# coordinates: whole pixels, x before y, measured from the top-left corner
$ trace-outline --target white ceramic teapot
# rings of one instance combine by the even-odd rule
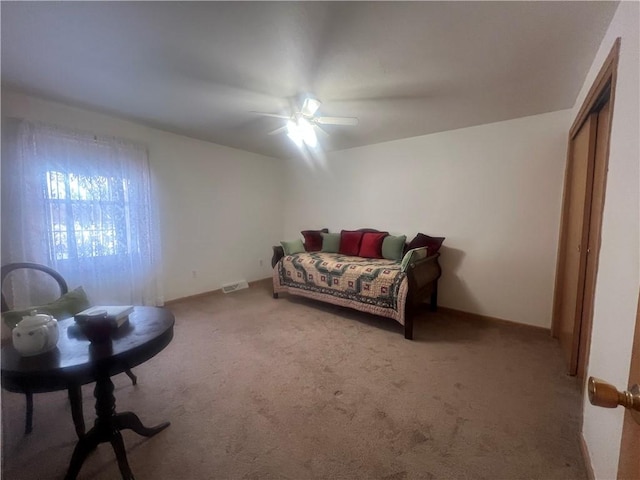
[[[56,347],[59,336],[57,321],[51,315],[35,313],[37,312],[32,310],[31,315],[22,317],[22,319],[12,331],[12,339],[14,347],[22,356],[32,356],[44,353]]]

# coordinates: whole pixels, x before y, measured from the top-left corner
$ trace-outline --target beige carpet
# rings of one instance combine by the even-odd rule
[[[544,331],[496,323],[467,320],[426,310],[416,322],[415,341],[404,340],[400,325],[390,320],[285,295],[273,301],[268,283],[226,295],[220,294],[172,305],[176,318],[175,339],[164,351],[134,370],[140,381],[135,388],[124,375],[115,376],[117,409],[135,411],[148,426],[169,419],[172,426],[149,440],[127,430],[124,435],[129,461],[137,479],[586,479],[578,444],[580,397],[575,380],[565,375],[558,345]],[[2,479],[62,479],[76,441],[65,392],[35,395],[34,432],[23,436],[24,396],[2,392]],[[111,445],[103,444],[85,461],[79,479],[118,479],[119,475]],[[92,386],[83,387],[86,424],[91,427],[94,416]]]

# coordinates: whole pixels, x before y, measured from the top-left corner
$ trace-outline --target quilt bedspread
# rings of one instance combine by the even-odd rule
[[[274,269],[273,274],[274,292],[287,292],[392,318],[404,325],[404,309],[408,287],[405,273],[401,271],[400,262],[386,259],[373,259],[320,252],[306,252],[284,256]]]

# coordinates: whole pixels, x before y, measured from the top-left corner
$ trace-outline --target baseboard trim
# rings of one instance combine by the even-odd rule
[[[205,297],[216,295],[224,295],[221,288],[216,290],[208,291],[192,295],[169,300],[164,303],[164,306],[170,306],[173,304],[180,303],[185,301],[196,300]],[[249,288],[260,285],[262,283],[266,283],[267,281],[271,281],[272,277],[267,277],[262,279],[254,281],[248,282]]]
[[[445,314],[467,319],[485,321],[530,329],[542,331],[551,335],[551,329],[543,327],[525,324],[490,316],[487,316],[446,307],[438,306],[438,311]],[[214,295],[224,295],[221,288],[220,289],[204,292],[197,294],[178,298],[167,301],[164,305],[168,306],[186,301],[194,300]],[[273,280],[271,276],[259,280],[248,282],[250,288]]]
[[[580,434],[579,441],[580,450],[582,455],[586,470],[588,480],[595,480],[595,475],[590,457],[589,451],[583,434]]]
[[[549,328],[526,324],[490,316],[487,316],[450,308],[438,306],[438,311],[443,313],[462,318],[473,320],[487,321],[489,322],[502,324],[512,326],[521,327],[527,329],[531,329],[544,332],[551,335],[551,329]]]

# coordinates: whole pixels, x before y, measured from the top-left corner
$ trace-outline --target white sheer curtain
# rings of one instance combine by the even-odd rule
[[[159,303],[157,284],[157,237],[151,199],[151,185],[147,151],[144,146],[115,138],[101,137],[42,124],[22,121],[8,129],[12,134],[7,149],[3,148],[2,179],[2,263],[19,262],[34,262],[48,265],[62,274],[71,288],[82,285],[93,304],[119,304],[152,305]],[[17,303],[23,303],[30,291],[18,288],[17,281],[7,287]]]

